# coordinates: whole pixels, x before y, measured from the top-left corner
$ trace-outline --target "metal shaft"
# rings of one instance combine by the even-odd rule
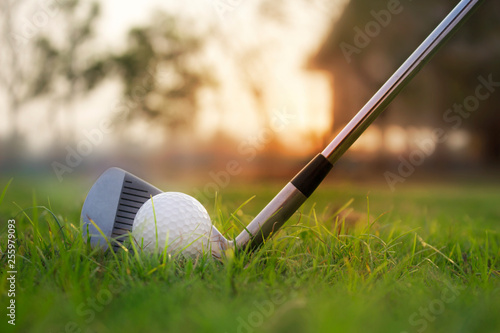
[[[462,0],[376,93],[344,128],[323,151],[319,154],[284,187],[275,197],[236,238],[235,245],[240,248],[255,248],[280,228],[314,191],[331,169],[333,165],[390,103],[432,57],[443,44],[449,39],[484,0]]]
[[[333,165],[343,154],[392,101],[439,49],[465,21],[484,0],[462,0],[451,12],[400,67],[365,105],[324,150],[322,153]]]

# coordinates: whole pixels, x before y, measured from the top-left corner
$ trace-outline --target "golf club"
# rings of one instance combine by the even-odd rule
[[[315,190],[330,171],[334,164],[420,70],[484,0],[462,0],[376,93],[322,152],[312,159],[269,203],[233,241],[228,241],[214,226],[210,237],[214,255],[229,247],[254,250],[276,232],[306,200]],[[107,248],[108,244],[91,222],[91,219],[108,239],[116,239],[118,243],[123,241],[124,235],[131,231],[135,215],[144,202],[161,191],[148,183],[118,168],[111,168],[101,175],[89,192],[83,206],[81,216],[85,237],[90,237],[91,245]],[[118,249],[121,245],[116,243],[113,247]]]

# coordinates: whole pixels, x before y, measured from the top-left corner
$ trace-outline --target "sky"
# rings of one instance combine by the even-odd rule
[[[284,9],[285,24],[279,24],[271,20],[263,21],[257,13],[259,1],[187,0],[182,2],[174,0],[157,0],[129,1],[107,0],[100,2],[102,10],[97,30],[95,45],[97,52],[122,50],[126,44],[126,33],[131,26],[148,24],[153,12],[159,10],[169,11],[176,15],[194,18],[197,24],[191,29],[201,29],[210,24],[215,24],[225,39],[225,48],[215,41],[207,50],[207,57],[212,57],[214,68],[223,80],[222,88],[216,94],[208,92],[201,95],[202,107],[197,124],[197,135],[199,140],[208,140],[221,130],[239,140],[262,133],[265,129],[256,109],[255,101],[245,91],[245,86],[235,74],[239,68],[238,58],[253,50],[259,50],[259,56],[250,70],[258,70],[266,98],[267,111],[271,118],[283,113],[291,114],[284,130],[278,133],[283,142],[290,147],[302,146],[305,150],[311,136],[320,136],[331,128],[332,84],[327,74],[304,68],[304,63],[320,46],[333,20],[340,14],[344,0],[337,1],[317,0],[288,2]],[[46,124],[48,128],[73,128],[81,138],[113,112],[113,106],[120,97],[120,86],[117,82],[105,81],[98,89],[84,99],[75,101],[72,107],[75,111],[73,116],[53,115],[47,110],[48,101],[39,100],[26,107],[20,118],[22,130],[27,133],[31,151],[41,152],[50,147],[52,136],[51,131],[40,131],[40,124]],[[137,143],[152,148],[166,144],[166,138],[161,130],[146,122],[137,122],[126,129]],[[21,25],[45,8],[36,7],[15,20]],[[42,31],[58,33],[55,19],[49,21],[41,27]],[[4,133],[8,133],[8,125],[5,121],[5,114],[0,113],[0,122],[5,124],[0,129]],[[110,138],[109,147],[114,144]]]

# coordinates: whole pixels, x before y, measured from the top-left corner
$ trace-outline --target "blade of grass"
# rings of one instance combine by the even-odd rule
[[[0,205],[1,205],[4,199],[8,189],[11,184],[13,180],[13,178],[11,178],[4,187],[4,188],[0,196]]]

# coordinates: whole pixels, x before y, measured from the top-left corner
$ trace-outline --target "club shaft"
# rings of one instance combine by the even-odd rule
[[[363,107],[323,151],[322,154],[333,164],[340,158],[366,129],[392,101],[439,49],[460,27],[474,11],[484,0],[462,0],[438,26],[410,56]]]
[[[319,154],[287,184],[238,236],[235,241],[236,248],[254,248],[258,246],[281,227],[314,191],[331,169],[333,165],[392,101],[439,49],[460,27],[474,11],[484,0],[462,0],[386,82],[354,117],[323,151]]]

